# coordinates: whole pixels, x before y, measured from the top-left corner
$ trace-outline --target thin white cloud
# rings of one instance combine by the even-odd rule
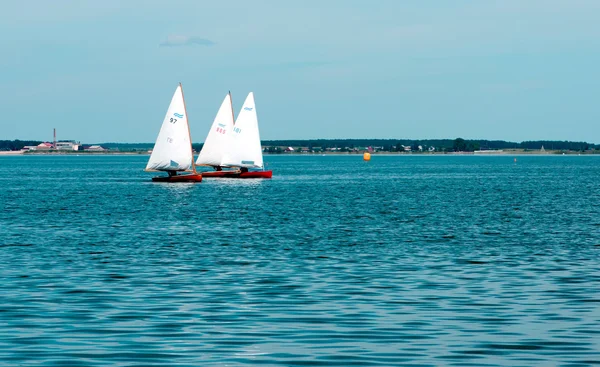
[[[189,46],[212,46],[216,44],[212,41],[204,38],[193,36],[173,35],[169,35],[166,40],[159,44],[159,47],[166,47]]]

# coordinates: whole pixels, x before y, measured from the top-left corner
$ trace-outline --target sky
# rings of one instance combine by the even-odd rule
[[[226,93],[231,90],[236,114],[248,93],[254,91],[262,139],[371,138],[409,139],[456,138],[522,141],[527,140],[576,140],[600,144],[600,0],[372,0],[306,0],[299,2],[280,1],[120,0],[22,0],[3,3],[0,19],[0,139],[52,140],[52,128],[57,128],[58,139],[71,139],[89,143],[112,142],[154,142],[177,83],[183,83],[193,142],[202,142]]]

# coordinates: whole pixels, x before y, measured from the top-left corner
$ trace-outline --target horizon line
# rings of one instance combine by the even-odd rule
[[[514,143],[518,144],[526,142],[558,142],[585,143],[595,145],[600,145],[600,143],[598,143],[582,140],[562,140],[550,139],[522,140],[518,141],[514,140],[472,138],[464,138],[458,137],[456,138],[385,138],[304,138],[300,139],[296,138],[274,139],[261,139],[261,142],[294,141],[347,141],[366,140],[397,141],[425,141],[440,140],[453,141],[458,139],[462,139],[465,141],[480,141],[497,142]],[[156,143],[154,142],[139,142],[117,141],[103,141],[105,142],[85,143],[83,144],[146,144],[151,145]],[[2,139],[5,141],[31,141],[50,142],[50,140],[24,139]],[[192,144],[200,144],[205,142],[192,142]],[[61,141],[73,141],[68,139],[61,139]]]

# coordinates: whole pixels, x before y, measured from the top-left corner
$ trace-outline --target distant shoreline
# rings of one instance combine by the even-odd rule
[[[496,151],[487,153],[486,151],[474,152],[375,152],[370,152],[371,155],[380,156],[505,156],[510,155],[515,156],[544,156],[567,155],[579,155],[600,156],[600,151],[587,151],[583,152],[575,151],[546,150],[545,152],[535,151],[527,151],[519,149],[511,150]],[[115,151],[93,152],[77,151],[0,151],[0,156],[18,156],[45,155],[68,156],[92,156],[115,155],[125,155],[129,156],[133,155],[150,156],[150,152],[144,151],[135,152]],[[264,152],[263,154],[267,156],[361,156],[364,152],[361,151],[357,152],[298,152],[272,153]]]
[[[0,151],[0,155],[6,155],[10,156],[19,155],[27,156],[36,155],[53,155],[68,156],[107,155],[151,155],[146,152],[128,152],[114,151],[96,152],[74,151]]]
[[[458,138],[454,139],[423,139],[419,140],[403,139],[335,139],[285,140],[261,140],[263,154],[319,154],[324,155],[361,154],[367,151],[374,154],[388,154],[392,155],[413,154],[421,155],[460,154],[491,155],[528,154],[600,154],[600,145],[586,142],[541,140],[533,141],[512,142],[500,140],[473,140]],[[154,143],[120,143],[110,142],[90,144],[82,144],[73,140],[56,141],[56,145],[61,143],[58,150],[54,150],[54,143],[29,140],[0,140],[0,155],[21,154],[20,152],[3,153],[2,151],[10,151],[22,150],[27,154],[123,154],[132,155],[137,154],[144,155],[153,149]],[[199,152],[203,148],[203,143],[192,143],[193,151]]]

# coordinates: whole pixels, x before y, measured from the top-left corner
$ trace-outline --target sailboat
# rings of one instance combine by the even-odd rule
[[[194,164],[191,135],[188,120],[182,86],[180,82],[173,96],[145,170],[148,171],[164,171],[168,173],[168,176],[153,177],[151,181],[160,182],[202,182],[202,175],[196,172],[196,168]],[[191,174],[179,175],[178,172],[192,172]]]
[[[232,127],[225,132],[222,139],[219,144],[219,152],[220,161],[216,172],[206,172],[202,174],[206,177],[254,178],[272,178],[272,171],[268,170],[264,170],[264,167],[256,109],[253,92],[250,92],[244,103],[241,111]],[[223,103],[207,139],[205,147],[208,142],[210,149],[208,152],[213,152],[213,148],[216,144],[211,135],[215,131],[215,123],[218,127],[218,120],[219,115],[223,110],[223,117],[225,117],[225,104],[231,105],[231,97],[229,94]],[[201,159],[203,155],[201,151],[197,164],[204,164],[207,162]],[[218,170],[222,167],[238,168],[235,170]],[[227,117],[226,121],[233,121],[233,113],[231,113],[231,120]],[[253,168],[261,170],[258,171],[248,171]]]
[[[204,177],[229,177],[238,175],[241,170],[222,170],[222,165],[223,159],[227,151],[231,146],[231,135],[234,125],[233,109],[232,104],[231,93],[228,93],[222,103],[212,124],[196,162],[196,166],[209,166],[214,168],[216,172],[203,172]]]

